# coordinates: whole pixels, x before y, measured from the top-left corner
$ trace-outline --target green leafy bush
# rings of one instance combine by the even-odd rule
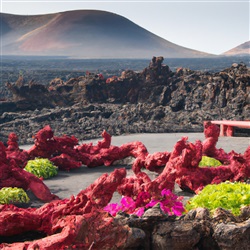
[[[221,162],[214,158],[206,156],[202,156],[202,160],[199,162],[199,166],[202,167],[214,167],[221,166],[222,164]]]
[[[41,177],[45,179],[47,179],[57,175],[58,171],[57,167],[49,160],[45,158],[37,158],[33,160],[29,160],[26,166],[25,165],[25,170],[35,175],[40,178]]]
[[[13,187],[15,188],[9,187],[2,187],[4,188],[0,189],[0,204],[20,203],[27,203],[30,201],[29,197],[28,197],[26,192],[21,188]]]
[[[196,195],[188,201],[186,205],[186,209],[189,210],[194,209],[200,207],[206,208],[212,211],[217,208],[223,208],[231,211],[235,215],[239,215],[241,206],[250,205],[250,184],[237,182],[233,183],[227,182],[223,182],[225,183],[207,185],[200,193]]]

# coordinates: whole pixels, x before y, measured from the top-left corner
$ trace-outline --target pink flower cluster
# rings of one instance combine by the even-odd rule
[[[157,197],[152,197],[150,193],[146,192],[140,192],[136,198],[135,200],[130,197],[126,196],[122,197],[121,201],[119,202],[122,204],[113,203],[109,204],[103,209],[108,212],[113,216],[117,216],[116,215],[119,211],[124,212],[128,214],[133,214],[139,216],[137,217],[141,217],[144,213],[147,208],[154,207],[154,206],[159,204],[160,207],[163,212],[171,216],[172,215],[181,216],[185,209],[182,202],[181,202],[183,198],[184,197],[173,194],[170,190],[164,189],[161,192],[161,196]]]

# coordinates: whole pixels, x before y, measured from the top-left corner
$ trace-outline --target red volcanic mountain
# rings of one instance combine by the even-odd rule
[[[223,55],[230,56],[239,56],[250,55],[250,41],[248,41],[230,50],[223,53]]]
[[[25,16],[5,14],[0,14],[2,30],[1,29],[2,45],[2,51],[4,55],[38,55],[61,56],[67,56],[77,58],[150,58],[154,55],[161,55],[165,57],[179,58],[192,57],[200,57],[209,56],[209,54],[179,46],[155,35],[125,18],[121,16],[109,12],[93,10],[77,10],[53,14],[30,16]]]

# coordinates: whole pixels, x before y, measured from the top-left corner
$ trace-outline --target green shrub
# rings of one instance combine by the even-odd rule
[[[9,187],[2,187],[4,188],[0,189],[0,204],[20,203],[27,203],[30,201],[29,197],[28,197],[26,192],[21,188],[13,187],[15,188]]]
[[[58,170],[56,166],[49,160],[45,158],[37,158],[33,160],[29,160],[26,166],[25,165],[25,170],[35,175],[40,178],[41,177],[45,179],[51,178],[52,177],[58,174]]]
[[[235,215],[239,215],[241,206],[250,205],[250,184],[237,182],[233,183],[227,182],[223,182],[225,183],[207,185],[200,193],[196,195],[188,201],[186,205],[186,209],[189,210],[194,209],[200,207],[206,208],[212,211],[217,208],[223,208],[231,211]]]
[[[199,166],[202,167],[214,167],[221,166],[222,164],[222,163],[214,158],[206,156],[202,156],[202,160],[199,162]]]

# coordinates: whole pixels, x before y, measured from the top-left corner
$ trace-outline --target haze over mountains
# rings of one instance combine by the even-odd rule
[[[250,41],[248,41],[244,43],[231,49],[231,50],[224,52],[223,55],[229,56],[233,56],[237,55],[241,56],[246,55],[250,55]]]
[[[73,58],[150,58],[154,55],[160,55],[170,58],[184,58],[207,57],[214,55],[183,47],[170,42],[150,32],[121,16],[109,12],[93,10],[78,10],[59,13],[33,16],[26,16],[6,14],[1,13],[1,19],[2,55],[31,55],[54,56],[67,56]]]
[[[77,10],[45,15],[31,16],[25,16],[5,14],[1,14],[2,26],[2,50],[4,55],[48,55],[67,56],[79,58],[150,58],[154,55],[161,55],[169,57],[198,57],[209,56],[209,54],[182,47],[163,39],[146,30],[127,19],[123,17],[109,12],[90,10]]]

